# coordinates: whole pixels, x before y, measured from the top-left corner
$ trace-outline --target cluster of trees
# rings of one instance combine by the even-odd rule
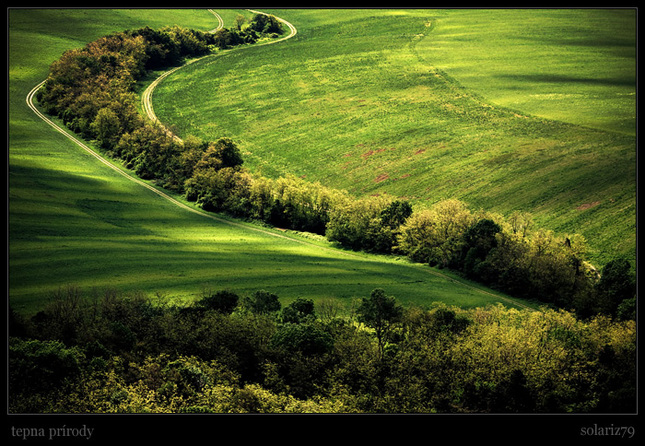
[[[563,308],[575,309],[579,316],[586,317],[600,313],[622,318],[635,318],[636,291],[634,270],[627,260],[620,258],[611,261],[599,272],[585,260],[586,248],[585,238],[579,235],[559,236],[550,231],[535,227],[530,214],[517,212],[506,218],[481,211],[473,212],[463,203],[457,200],[445,200],[428,209],[412,214],[399,229],[397,250],[415,261],[452,269],[463,273],[466,277],[520,298],[534,299]]]
[[[281,22],[273,15],[256,14],[249,23],[243,15],[238,15],[235,21],[236,25],[236,29],[223,28],[218,30],[214,33],[213,39],[218,48],[223,49],[242,44],[250,44],[255,43],[263,36],[267,36],[270,38],[275,38],[284,33],[284,28]]]
[[[297,299],[283,307],[277,296],[264,290],[245,297],[232,292],[206,290],[193,305],[178,307],[153,303],[144,295],[122,295],[114,291],[85,295],[75,287],[59,290],[43,310],[29,318],[11,312],[9,327],[9,407],[11,412],[120,413],[260,413],[480,413],[633,412],[636,406],[636,330],[634,321],[615,321],[603,315],[584,320],[565,310],[522,311],[496,306],[467,310],[439,305],[428,308],[403,308],[395,298],[378,289],[356,302],[351,316],[338,317],[332,304],[317,306],[309,299]]]
[[[120,159],[144,179],[156,179],[162,186],[181,191],[185,181],[190,177],[194,152],[197,148],[178,140],[158,126],[145,120],[138,112],[135,86],[149,71],[179,65],[187,58],[203,56],[216,49],[247,43],[254,43],[268,31],[272,34],[282,33],[282,25],[275,17],[258,14],[246,25],[238,24],[239,30],[221,29],[212,34],[178,27],[168,27],[156,31],[148,27],[136,30],[130,30],[103,37],[79,49],[67,51],[51,65],[47,80],[36,96],[45,112],[60,117],[67,126],[87,139],[94,140],[100,147],[113,156]]]
[[[628,263],[619,259],[607,265],[601,277],[585,259],[585,241],[578,235],[565,237],[535,228],[529,215],[518,212],[507,218],[482,212],[473,212],[459,200],[444,200],[427,209],[414,212],[409,202],[385,196],[353,198],[347,192],[332,189],[291,176],[272,179],[253,174],[243,167],[243,158],[235,142],[228,138],[205,142],[191,135],[182,141],[169,134],[160,126],[146,121],[138,114],[133,86],[146,71],[181,62],[183,58],[206,54],[212,47],[244,42],[257,36],[281,32],[282,26],[275,17],[258,14],[247,24],[242,17],[234,30],[224,29],[212,34],[173,27],[155,31],[148,28],[120,33],[99,39],[82,49],[69,51],[53,64],[46,84],[39,92],[39,100],[47,112],[60,116],[72,129],[91,139],[143,178],[155,180],[159,185],[182,193],[206,210],[227,213],[236,217],[265,222],[279,227],[320,234],[348,249],[407,256],[414,261],[455,270],[470,278],[518,297],[534,299],[568,309],[575,308],[583,317],[599,313],[623,317],[635,317],[635,277]]]
[[[240,163],[235,166],[200,161],[192,176],[185,184],[188,199],[197,201],[204,209],[228,213],[236,217],[260,220],[279,227],[317,233],[347,249],[407,256],[413,261],[456,271],[473,280],[520,298],[533,299],[562,308],[575,309],[583,317],[601,313],[622,318],[635,318],[636,292],[634,269],[628,261],[620,258],[611,261],[599,272],[586,259],[586,240],[578,234],[563,236],[535,226],[530,214],[518,212],[506,217],[481,211],[471,211],[465,203],[455,199],[443,200],[426,209],[414,211],[409,202],[381,195],[360,198],[291,176],[275,179],[254,176],[241,167],[242,159],[237,155],[229,157]],[[226,144],[230,151],[238,153],[233,141],[223,139],[217,144]]]

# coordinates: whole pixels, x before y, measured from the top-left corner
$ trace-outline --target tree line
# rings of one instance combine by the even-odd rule
[[[204,209],[293,230],[317,233],[347,249],[407,256],[413,261],[454,270],[469,278],[517,297],[536,300],[567,309],[575,309],[580,316],[587,317],[600,313],[622,318],[635,318],[635,275],[632,266],[624,258],[611,261],[599,273],[586,259],[585,239],[579,235],[561,236],[535,226],[529,214],[517,212],[507,217],[469,209],[465,203],[455,199],[444,200],[427,209],[413,210],[409,202],[386,196],[352,197],[345,191],[336,190],[289,175],[274,179],[254,174],[243,166],[244,160],[235,142],[227,137],[207,142],[191,135],[179,141],[158,125],[147,121],[139,114],[136,105],[135,85],[150,70],[180,64],[187,57],[197,57],[219,48],[256,41],[262,36],[275,36],[282,32],[282,25],[275,17],[258,14],[248,24],[241,17],[235,29],[222,29],[212,34],[175,27],[153,30],[149,28],[122,32],[101,38],[80,49],[68,51],[52,64],[47,81],[38,94],[38,100],[46,112],[60,117],[71,129],[92,140],[110,155],[120,160],[142,178],[156,181],[161,186],[181,193]]]
[[[507,309],[500,305],[467,310],[443,305],[404,308],[381,288],[356,301],[351,315],[340,317],[334,304],[299,298],[283,307],[277,295],[261,290],[249,295],[205,288],[200,298],[186,307],[163,304],[140,293],[125,295],[114,290],[84,292],[71,285],[52,294],[48,304],[32,318],[9,313],[9,410],[13,413],[624,413],[636,411],[636,325],[634,320],[616,321],[601,315],[584,320],[565,310],[545,309],[541,311]]]

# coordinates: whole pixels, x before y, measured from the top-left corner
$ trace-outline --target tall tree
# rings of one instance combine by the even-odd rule
[[[378,344],[381,357],[382,358],[387,340],[395,323],[399,322],[403,314],[403,309],[396,301],[394,297],[386,295],[384,290],[380,289],[374,289],[369,299],[363,298],[357,310],[359,321],[374,329]]]
[[[600,311],[607,314],[614,315],[619,306],[623,301],[634,297],[636,289],[634,275],[629,261],[623,258],[618,258],[607,263],[602,270],[602,275],[596,286],[598,294]]]

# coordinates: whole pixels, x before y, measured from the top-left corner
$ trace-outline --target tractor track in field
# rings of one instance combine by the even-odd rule
[[[155,113],[152,103],[152,95],[155,89],[164,79],[178,70],[186,66],[203,59],[220,55],[222,53],[208,55],[195,59],[189,61],[185,64],[167,71],[163,73],[148,86],[142,94],[141,99],[142,108],[147,117],[153,122],[161,126],[168,134],[173,136],[176,140],[182,140],[176,135],[175,135],[160,122]],[[282,18],[276,17],[279,21],[287,26],[291,32],[288,35],[281,38],[264,42],[253,46],[260,46],[277,43],[291,38],[297,34],[297,29],[290,23]],[[218,26],[210,32],[212,33],[222,29],[224,24],[220,15],[210,8],[209,10],[218,20]],[[263,12],[249,9],[248,11],[257,14],[265,14]],[[239,50],[245,47],[241,47],[234,50]]]
[[[232,221],[190,206],[182,202],[124,170],[100,154],[40,111],[33,101],[39,89],[45,84],[46,80],[43,80],[28,93],[26,100],[28,107],[41,119],[59,133],[66,137],[100,162],[129,180],[155,193],[160,197],[185,210],[221,223],[306,245],[315,247],[319,249],[369,261],[375,261],[359,254],[333,248],[329,248],[304,240],[280,234],[264,229]],[[142,95],[142,105],[145,113],[152,121],[157,122],[161,125],[152,108],[152,93],[157,85],[165,78],[179,69],[197,61],[214,55],[207,55],[165,72],[149,85]],[[487,295],[525,309],[534,310],[518,301],[490,292],[430,269],[423,269],[429,274]],[[290,34],[282,38],[266,42],[260,45],[274,44],[292,37],[297,33],[296,28],[284,19],[277,18],[290,29]],[[223,27],[223,20],[215,11],[208,9],[218,20],[218,26],[210,32],[215,32]],[[253,10],[248,10],[254,13],[264,13]],[[179,139],[175,134],[175,138]]]
[[[117,166],[117,165],[104,157],[40,111],[34,103],[34,99],[39,89],[45,84],[46,79],[34,87],[28,94],[26,98],[26,102],[29,108],[40,118],[55,130],[70,140],[105,165],[129,180],[148,189],[158,195],[183,209],[204,217],[223,223],[273,236],[279,238],[288,239],[303,244],[315,246],[322,249],[327,249],[312,243],[272,232],[268,230],[254,227],[231,221],[192,207],[178,200]],[[162,79],[171,74],[178,69],[187,65],[182,65],[166,72],[150,85],[155,87]],[[223,22],[220,16],[214,11],[208,10],[218,18],[219,26],[210,32],[214,32],[223,27]],[[292,32],[288,37],[295,35],[295,27],[289,23],[288,25]],[[143,108],[146,112],[150,111],[153,117],[155,115],[150,105],[150,108]],[[147,102],[151,101],[151,90],[147,96]],[[155,88],[148,87],[148,91]],[[200,59],[196,59],[189,62],[190,63]],[[284,23],[288,22],[280,19]],[[274,43],[277,41],[273,41],[269,43]]]

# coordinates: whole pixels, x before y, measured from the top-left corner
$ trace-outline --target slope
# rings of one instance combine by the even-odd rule
[[[469,11],[431,10],[288,10],[275,12],[298,26],[298,36],[276,48],[250,48],[243,54],[234,52],[206,59],[165,79],[154,93],[157,116],[180,135],[190,133],[208,139],[231,136],[245,152],[246,163],[254,170],[273,177],[291,173],[360,195],[388,194],[408,199],[419,209],[446,198],[459,198],[471,206],[508,215],[514,210],[532,212],[539,226],[566,234],[579,233],[587,237],[592,261],[600,266],[618,254],[635,259],[635,234],[636,155],[634,134],[624,130],[633,120],[633,85],[626,81],[634,75],[633,54],[624,49],[635,35],[620,28],[631,20],[629,14],[602,23],[608,27],[591,43],[584,39],[583,17],[592,17],[598,23],[596,11],[581,11],[573,18],[555,16],[553,12],[531,9],[532,26],[553,30],[553,20],[563,20],[557,35],[531,34],[522,47],[506,56],[497,50],[513,40],[514,32],[498,28],[499,18]],[[586,112],[565,123],[560,115],[545,112],[545,101],[529,105],[501,97],[500,86],[506,85],[506,94],[516,88],[515,78],[525,92],[536,88],[543,100],[549,85],[593,98],[598,88],[621,88],[605,91],[622,114],[620,130],[612,131],[603,102],[587,102]],[[598,82],[590,75],[576,80],[573,76],[553,76],[556,67],[575,73],[576,67],[597,63],[592,56],[607,64],[616,62],[606,55],[622,49],[617,81]],[[539,71],[526,55],[519,69],[511,55],[537,51],[548,54],[564,40],[568,52],[556,52],[548,63],[553,72]],[[448,60],[447,56],[480,39],[477,64],[469,64],[467,59]],[[497,90],[483,90],[484,78],[494,79]],[[589,109],[603,125],[580,125],[590,120]],[[494,78],[488,66],[495,62],[499,70]],[[506,108],[487,98],[488,94],[502,104],[526,109]],[[607,40],[607,36],[620,31],[620,40]],[[472,34],[467,41],[462,37],[463,29]],[[574,54],[577,58],[575,65],[566,65]],[[513,66],[513,75],[503,76]]]
[[[65,286],[79,286],[88,296],[112,288],[128,292],[143,291],[164,301],[179,302],[197,297],[203,288],[228,288],[243,293],[264,289],[274,292],[287,302],[297,297],[308,297],[317,300],[333,298],[350,310],[354,298],[367,296],[375,287],[383,288],[406,303],[424,305],[439,301],[465,306],[478,306],[493,302],[510,302],[506,298],[423,267],[395,260],[335,250],[324,242],[207,215],[156,190],[150,185],[133,179],[119,167],[101,158],[91,145],[80,146],[66,134],[56,131],[29,108],[29,89],[46,75],[46,63],[31,66],[25,53],[16,51],[10,54],[10,76],[9,220],[9,300],[16,310],[29,313],[37,311],[52,291]],[[11,40],[38,49],[45,60],[56,58],[56,51],[38,44],[44,33],[57,33],[46,26],[47,19],[39,23],[43,31],[22,24],[29,23],[28,11],[18,11],[21,20],[10,21]],[[128,14],[121,10],[115,14],[111,11],[95,11],[91,19],[109,23]],[[130,11],[127,23],[136,23],[139,11]],[[74,43],[80,42],[88,36],[79,32]],[[48,11],[38,11],[39,17],[44,18]]]

